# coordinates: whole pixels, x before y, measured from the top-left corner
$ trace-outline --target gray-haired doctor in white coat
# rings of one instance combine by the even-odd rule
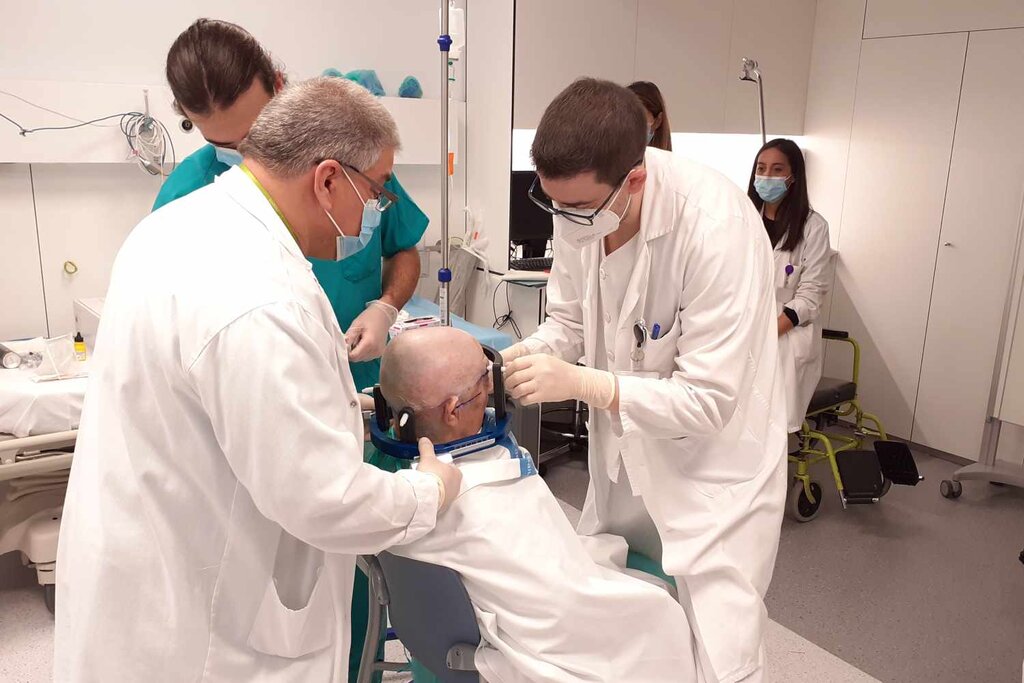
[[[774,275],[778,319],[779,353],[787,390],[788,431],[792,433],[800,430],[811,399],[822,375],[824,354],[820,315],[834,276],[834,253],[830,246],[828,225],[824,218],[810,207],[803,154],[795,142],[779,137],[767,142],[758,153],[750,176],[748,195],[761,215],[774,251]]]
[[[716,172],[645,145],[645,120],[640,102],[627,89],[605,81],[583,79],[571,85],[549,105],[537,129],[532,151],[539,177],[531,196],[555,215],[554,263],[548,287],[547,320],[533,336],[503,352],[510,394],[526,403],[581,399],[590,404],[590,488],[578,530],[587,536],[607,532],[626,538],[631,548],[655,559],[677,580],[681,602],[688,613],[705,681],[762,681],[765,668],[763,645],[766,617],[763,597],[770,582],[778,546],[786,485],[784,390],[779,374],[771,249],[756,211],[738,188]]]
[[[347,679],[350,605],[356,554],[374,552],[423,536],[434,527],[439,508],[460,489],[461,474],[436,460],[429,442],[420,446],[426,461],[418,470],[389,474],[364,463],[360,404],[349,370],[344,337],[305,257],[353,253],[352,243],[378,208],[375,192],[389,174],[398,140],[395,124],[384,108],[359,86],[340,79],[317,79],[285,90],[266,107],[243,144],[244,164],[221,175],[216,182],[149,215],[134,229],[117,256],[103,315],[64,512],[58,555],[55,673],[56,682],[127,681],[162,683],[238,681],[325,683]]]

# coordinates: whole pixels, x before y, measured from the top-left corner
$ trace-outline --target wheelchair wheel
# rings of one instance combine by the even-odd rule
[[[940,483],[940,492],[942,496],[948,499],[955,499],[960,497],[962,493],[962,485],[959,481],[943,480]]]
[[[879,494],[879,498],[883,497],[890,491],[892,484],[892,480],[887,477],[883,477],[883,481],[881,490]]]
[[[822,489],[819,483],[815,481],[810,482],[809,487],[815,499],[813,503],[808,499],[801,480],[795,479],[791,487],[787,502],[787,510],[791,518],[798,522],[805,523],[814,519],[820,510],[822,499]]]

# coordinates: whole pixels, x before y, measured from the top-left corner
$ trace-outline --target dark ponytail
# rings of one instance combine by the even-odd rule
[[[175,106],[182,115],[186,111],[205,116],[217,109],[229,107],[258,79],[269,95],[274,96],[278,73],[269,54],[252,35],[238,25],[224,21],[200,18],[178,36],[169,50],[166,65],[166,76],[175,99]]]

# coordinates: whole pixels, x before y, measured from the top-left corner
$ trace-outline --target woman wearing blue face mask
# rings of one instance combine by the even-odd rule
[[[748,196],[761,213],[766,230],[773,247],[778,318],[779,350],[788,393],[788,425],[790,433],[799,430],[814,390],[822,374],[823,346],[819,316],[834,276],[834,255],[830,247],[827,221],[809,206],[804,158],[799,147],[791,140],[779,138],[767,142],[758,153],[749,181]]]

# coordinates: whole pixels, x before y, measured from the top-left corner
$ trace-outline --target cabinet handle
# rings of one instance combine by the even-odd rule
[[[954,246],[952,242],[946,241],[948,242],[944,242],[943,246],[946,247],[952,247]]]
[[[64,262],[63,267],[64,272],[68,275],[75,275],[78,271],[78,266],[74,262],[69,260]]]

